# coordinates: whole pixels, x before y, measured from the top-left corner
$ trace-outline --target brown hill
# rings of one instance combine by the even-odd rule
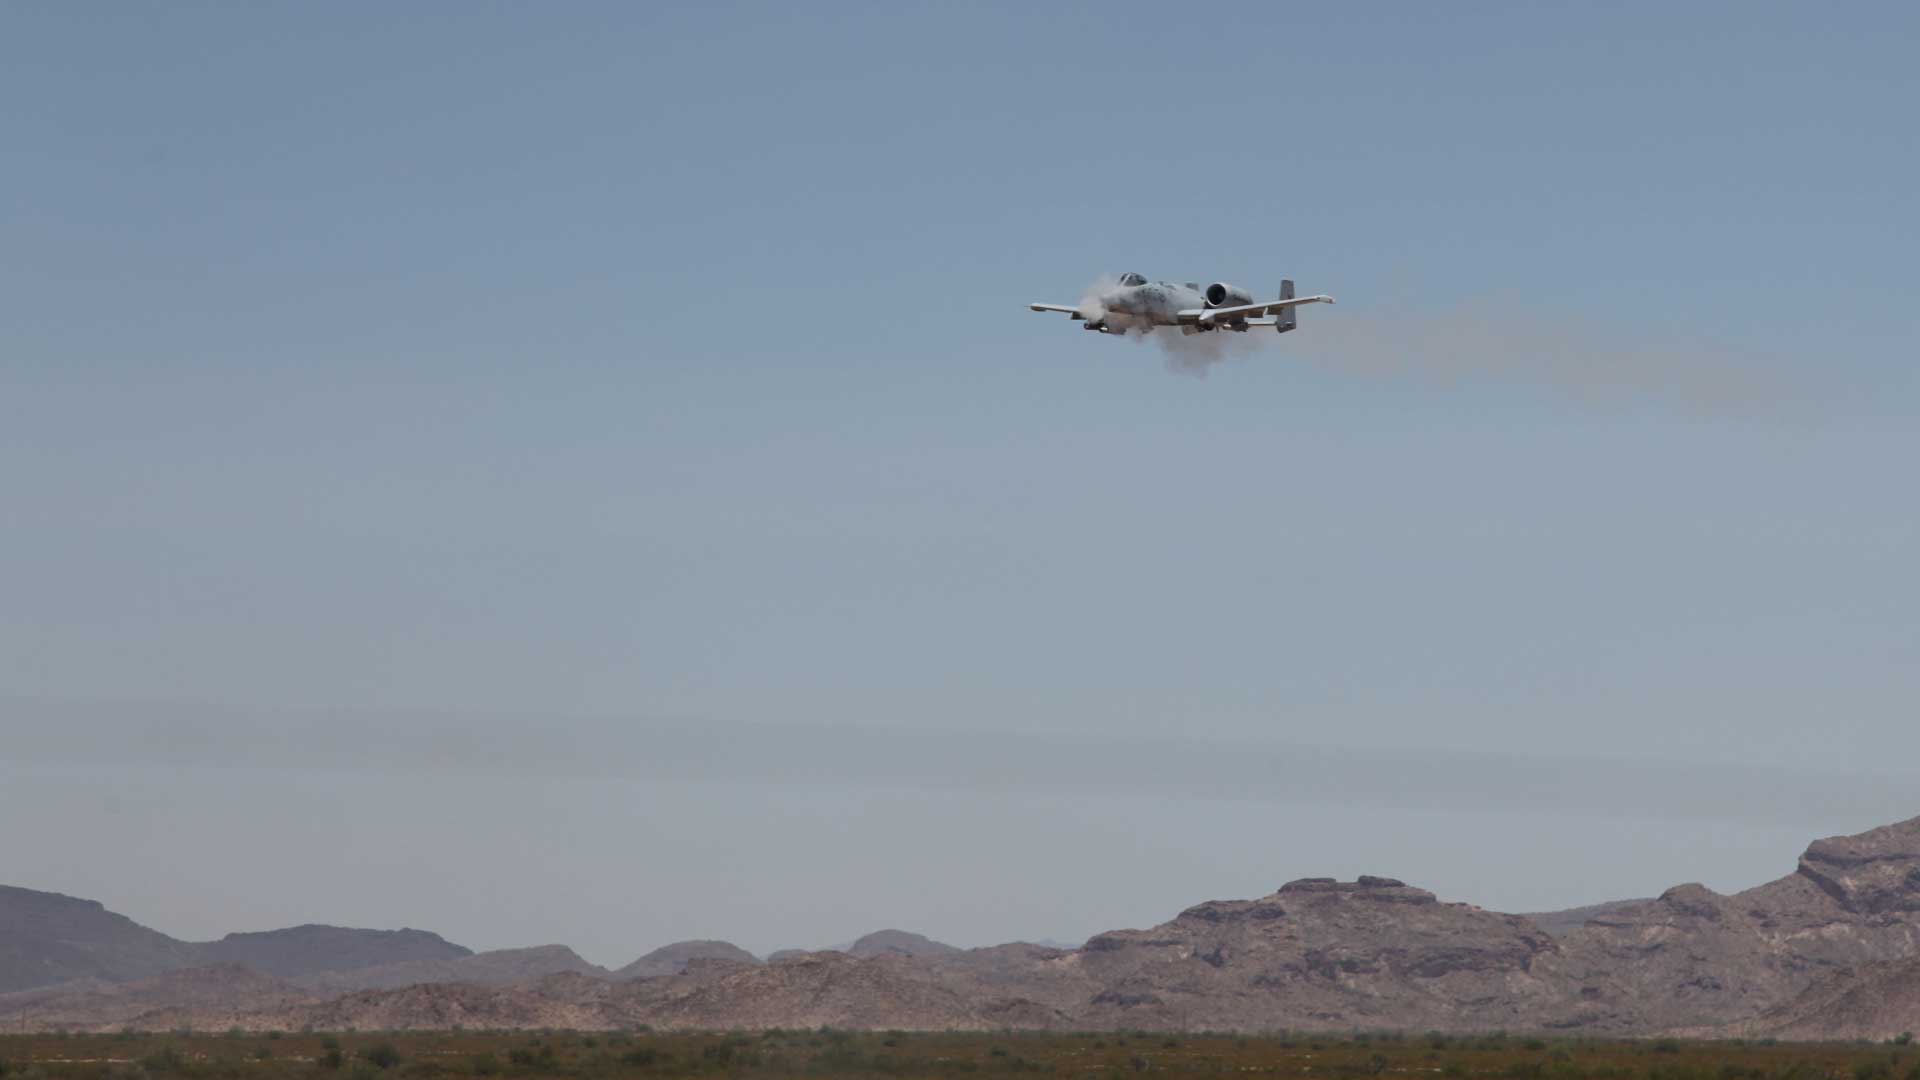
[[[931,939],[919,934],[893,929],[886,929],[867,934],[850,945],[844,952],[857,957],[892,955],[913,957],[948,956],[960,953],[960,949]]]
[[[167,972],[214,966],[239,966],[273,976],[300,979],[355,970],[413,965],[411,982],[450,977],[501,982],[504,972],[520,966],[530,978],[585,963],[565,949],[573,964],[554,954],[519,957],[509,953],[466,969],[433,966],[474,957],[471,951],[425,931],[406,929],[391,931],[311,925],[264,932],[231,934],[216,942],[196,943],[178,940],[105,909],[99,902],[10,886],[0,886],[0,993],[92,980],[110,983],[138,980]],[[387,972],[362,981],[317,979],[316,986],[403,985],[400,972]]]
[[[885,955],[862,959],[843,952],[814,952],[773,965],[750,967],[731,965],[693,969],[683,978],[649,980],[628,984],[613,1004],[618,1014],[660,1028],[715,1028],[832,1027],[878,1029],[975,1029],[1052,1026],[1063,1018],[1032,1002],[989,994],[975,981],[907,957]]]
[[[443,940],[439,935],[416,929],[373,930],[310,924],[280,930],[232,934],[201,947],[209,962],[240,965],[271,975],[290,978],[321,973],[416,961],[448,961],[472,956],[472,950]]]
[[[647,978],[678,974],[685,971],[689,963],[696,960],[712,960],[755,966],[761,962],[752,954],[728,942],[715,940],[692,940],[674,943],[654,950],[612,973],[615,979]]]
[[[367,989],[392,989],[425,983],[457,983],[499,986],[528,984],[553,975],[567,973],[599,978],[611,977],[607,969],[589,963],[563,944],[538,947],[489,951],[452,959],[417,960],[337,971],[318,972],[289,980],[294,984],[310,991],[337,993]]]
[[[460,984],[425,984],[387,991],[360,991],[328,1001],[263,1018],[256,1015],[243,1022],[244,1027],[312,1027],[318,1030],[345,1030],[447,1029],[457,1026],[522,1029],[564,1028],[585,1030],[613,1028],[600,1008],[559,995],[531,989]]]
[[[88,980],[0,995],[0,1013],[17,1029],[68,1029],[82,1031],[110,1031],[128,1027],[144,1030],[167,1030],[180,1027],[222,1029],[240,1024],[259,1013],[278,1014],[313,1004],[316,999],[285,982],[242,967],[225,965],[177,970],[139,980],[116,983]]]

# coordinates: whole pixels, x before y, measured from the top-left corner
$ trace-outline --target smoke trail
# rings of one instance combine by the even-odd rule
[[[1612,326],[1555,320],[1527,311],[1524,302],[1489,300],[1432,312],[1397,306],[1369,311],[1340,308],[1340,317],[1303,319],[1287,348],[1310,362],[1338,370],[1382,377],[1414,377],[1441,383],[1484,382],[1536,385],[1595,405],[1651,403],[1707,414],[1745,414],[1779,405],[1787,398],[1777,363],[1708,342],[1652,341],[1626,337]]]
[[[1746,414],[1776,406],[1788,398],[1778,363],[1706,342],[1653,342],[1627,337],[1609,325],[1558,321],[1527,312],[1523,301],[1490,298],[1432,311],[1390,301],[1386,306],[1348,303],[1332,310],[1315,305],[1301,309],[1299,330],[1283,336],[1265,328],[1185,334],[1173,326],[1131,331],[1124,340],[1158,346],[1172,372],[1201,378],[1224,360],[1264,355],[1278,361],[1293,359],[1338,371],[1381,377],[1409,377],[1439,383],[1485,382],[1539,386],[1595,405],[1658,404],[1704,414]],[[1080,309],[1096,319],[1106,314],[1099,297],[1117,283],[1105,276],[1089,288]]]

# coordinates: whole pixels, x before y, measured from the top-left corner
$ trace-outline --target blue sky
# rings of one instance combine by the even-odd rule
[[[358,716],[466,715],[481,736],[547,716],[680,723],[1049,735],[1737,764],[1858,774],[1908,771],[1920,750],[1915,381],[1914,9],[1862,4],[1825,19],[1789,5],[1400,6],[1222,11],[1115,3],[1082,7],[525,5],[8,7],[0,24],[0,472],[7,523],[0,586],[0,689],[23,731],[59,703],[344,710]],[[1057,815],[1020,873],[1085,847],[1056,889],[1105,890],[1133,835],[1206,833],[1178,874],[1099,916],[1011,900],[989,855],[965,856],[950,923],[916,927],[964,941],[1088,932],[1237,888],[1254,849],[1264,884],[1326,870],[1330,853],[1460,853],[1466,837],[1538,829],[1536,803],[1450,826],[1402,808],[1315,814],[1315,838],[1261,848],[1238,813],[1104,794],[1111,833]],[[474,944],[591,941],[607,954],[694,933],[808,945],[920,914],[911,893],[862,910],[859,854],[978,819],[983,844],[1013,828],[995,794],[895,795],[868,835],[821,840],[817,917],[768,926],[718,863],[618,926],[581,911],[531,925],[470,911]],[[1777,817],[1630,829],[1591,807],[1565,812],[1566,852],[1430,883],[1492,906],[1551,906],[1698,877],[1733,888],[1786,869],[1804,836],[1876,825],[1886,807],[1821,804],[1796,825]],[[1124,272],[1335,293],[1291,334],[1194,377],[1150,347],[1082,334],[1023,305],[1074,301],[1097,275]],[[60,845],[124,844],[105,789],[21,757],[13,797],[64,800],[70,830],[7,860],[19,881],[177,913],[178,933],[325,916],[361,900],[313,881],[223,911],[194,879],[142,888],[76,872]],[[246,813],[260,765],[154,763],[145,781],[186,801],[155,811],[249,838],[316,820],[313,809]],[[511,788],[579,836],[576,867],[608,843],[598,802],[546,777]],[[632,781],[631,797],[670,818],[704,822],[745,783]],[[440,845],[458,828],[374,775],[393,845]],[[430,877],[364,921],[428,921],[448,906]],[[720,847],[751,863],[796,842],[740,825]],[[807,788],[829,823],[871,776]],[[1619,822],[1660,816],[1623,790]]]

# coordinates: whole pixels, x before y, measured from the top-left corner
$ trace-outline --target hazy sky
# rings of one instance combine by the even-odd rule
[[[1115,3],[1057,6],[14,4],[0,7],[0,823],[0,881],[85,895],[182,937],[311,921],[428,926],[476,948],[564,941],[609,964],[676,938],[719,935],[764,952],[899,925],[965,944],[1152,924],[1201,899],[1260,894],[1295,876],[1381,872],[1498,908],[1560,907],[1697,880],[1731,890],[1786,872],[1809,838],[1920,814],[1920,416],[1915,8],[1864,4],[1818,19],[1802,5],[1407,5],[1234,11]],[[1339,296],[1197,375],[1160,351],[1025,311],[1123,271]]]

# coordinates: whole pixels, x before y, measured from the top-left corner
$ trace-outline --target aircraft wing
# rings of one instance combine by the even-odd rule
[[[1067,314],[1072,318],[1077,320],[1083,318],[1076,307],[1068,306],[1034,303],[1029,305],[1031,310],[1038,312],[1050,312]]]
[[[1271,315],[1293,307],[1315,303],[1334,303],[1334,297],[1323,294],[1303,297],[1272,300],[1243,305],[1213,308],[1183,309],[1175,313],[1179,324],[1208,325],[1245,318]]]

